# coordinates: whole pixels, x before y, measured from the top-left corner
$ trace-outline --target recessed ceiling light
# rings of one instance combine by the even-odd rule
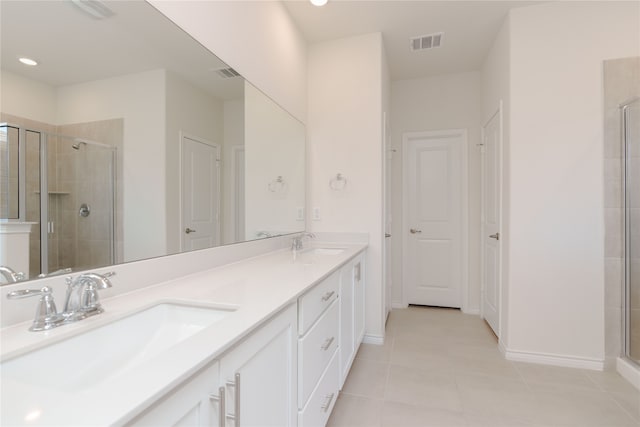
[[[310,0],[311,3],[316,6],[322,6],[326,4],[328,0]]]
[[[38,62],[30,58],[24,57],[17,59],[22,63],[29,66],[34,66],[38,65]]]

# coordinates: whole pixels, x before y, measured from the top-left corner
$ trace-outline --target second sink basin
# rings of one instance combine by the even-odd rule
[[[78,391],[127,373],[191,336],[225,317],[232,311],[170,303],[162,303],[108,324],[5,362],[1,364],[2,377],[22,383],[71,391]]]
[[[344,252],[346,248],[315,248],[313,249],[309,252],[315,255],[338,255]]]

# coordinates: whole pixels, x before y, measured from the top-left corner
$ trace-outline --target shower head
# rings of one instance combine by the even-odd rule
[[[79,150],[81,145],[83,144],[86,145],[86,142],[82,141],[76,140],[74,144],[72,144],[72,148],[76,150]]]

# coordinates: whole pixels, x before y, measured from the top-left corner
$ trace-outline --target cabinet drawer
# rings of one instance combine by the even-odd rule
[[[298,427],[324,427],[330,415],[338,397],[339,369],[339,362],[338,353],[336,352],[305,407],[299,412],[298,421]]]
[[[331,307],[323,314],[319,320],[304,337],[299,339],[298,349],[299,359],[298,373],[299,383],[299,396],[298,405],[301,409],[308,399],[338,346],[339,336],[338,337],[339,330],[338,326],[339,322],[339,304],[335,300]]]
[[[312,289],[304,295],[299,298],[299,314],[298,331],[299,335],[303,335],[316,320],[325,309],[330,306],[333,301],[338,297],[340,278],[339,270],[337,271]]]

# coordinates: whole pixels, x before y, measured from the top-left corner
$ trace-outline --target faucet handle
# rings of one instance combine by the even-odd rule
[[[50,295],[52,291],[50,287],[46,286],[40,289],[28,289],[12,291],[7,294],[7,299],[20,299],[29,297],[34,296],[39,296]]]
[[[29,329],[32,331],[38,331],[50,329],[57,326],[62,323],[63,318],[57,311],[52,293],[52,289],[47,286],[40,289],[29,289],[12,291],[7,294],[7,299],[20,299],[35,296],[42,296],[37,307],[35,317],[32,325]]]
[[[107,289],[112,287],[112,285],[108,278],[117,274],[113,271],[102,274],[92,273],[88,273],[84,276],[87,280],[86,285],[82,293],[81,308],[84,312],[99,313],[103,312],[103,310],[99,300],[98,290]]]

